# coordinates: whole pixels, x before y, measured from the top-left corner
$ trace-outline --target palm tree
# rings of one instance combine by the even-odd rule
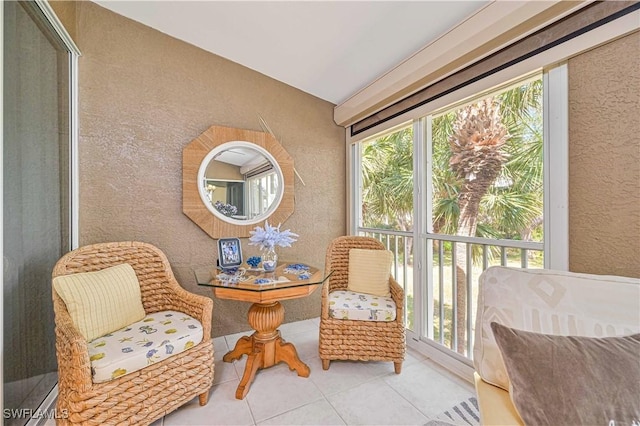
[[[460,183],[460,191],[458,196],[459,212],[457,234],[467,236],[475,236],[476,232],[480,202],[498,176],[506,159],[506,154],[502,148],[509,136],[500,116],[500,105],[492,98],[487,98],[463,108],[458,112],[449,141],[452,154],[449,163]]]
[[[433,191],[432,208],[434,232],[444,234],[519,239],[531,238],[534,229],[540,225],[542,216],[542,127],[541,112],[542,80],[528,82],[487,99],[436,116],[432,118],[433,150],[431,154]],[[397,229],[409,231],[413,226],[413,132],[410,126],[364,144],[362,159],[362,184],[363,221],[365,226]],[[466,339],[466,257],[463,245],[458,244],[457,285],[458,303],[457,328],[458,351],[464,354]],[[473,251],[474,260],[481,253]]]
[[[450,167],[460,183],[458,197],[459,211],[456,234],[462,236],[476,236],[480,202],[498,176],[507,157],[502,148],[509,136],[500,116],[500,105],[492,98],[487,98],[459,109],[449,140],[452,155],[449,162]],[[465,352],[467,288],[467,270],[466,245],[457,244],[456,248],[457,328],[457,350],[460,354]]]
[[[413,228],[413,134],[412,127],[410,126],[364,144],[362,158],[362,176],[363,182],[362,201],[363,224],[367,227],[392,229],[411,232]],[[387,247],[398,253],[400,258],[406,258],[407,263],[412,263],[413,240],[409,238],[401,239],[387,237]]]
[[[479,212],[480,222],[476,230],[476,236],[488,236],[502,238],[513,238],[529,227],[535,227],[540,220],[542,211],[542,116],[541,112],[542,80],[534,80],[498,95],[494,99],[499,103],[502,120],[510,136],[502,147],[507,156],[499,175],[481,200]],[[433,168],[433,196],[432,205],[434,233],[457,234],[459,208],[458,199],[461,188],[457,175],[449,165],[453,154],[449,142],[459,110],[453,110],[433,118],[433,150],[432,154]]]
[[[365,226],[391,228],[406,231],[412,230],[413,226],[413,134],[411,126],[390,134],[376,139],[366,144],[363,151],[362,160],[362,167],[363,189],[362,193],[363,207],[363,221]]]
[[[491,238],[530,238],[533,230],[542,223],[542,133],[541,106],[542,84],[540,79],[517,87],[494,97],[485,99],[442,115],[433,120],[434,148],[434,198],[433,203],[434,231],[465,236],[483,236]],[[465,354],[466,347],[467,279],[466,246],[456,243],[457,351]],[[474,259],[480,253],[474,253]]]

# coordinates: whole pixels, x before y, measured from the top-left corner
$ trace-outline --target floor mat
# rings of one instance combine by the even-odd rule
[[[467,400],[461,402],[449,409],[438,415],[435,419],[425,424],[431,426],[450,426],[448,425],[465,426],[471,425],[473,426],[480,425],[480,417],[478,405],[476,397],[472,397]]]

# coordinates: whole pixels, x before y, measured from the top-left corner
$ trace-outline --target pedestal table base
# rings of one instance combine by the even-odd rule
[[[236,391],[236,399],[243,399],[246,395],[258,369],[268,368],[281,362],[285,362],[291,370],[295,370],[300,377],[308,377],[310,373],[309,367],[300,360],[293,344],[285,342],[277,329],[281,324],[284,318],[284,307],[278,301],[270,303],[254,303],[249,310],[248,317],[248,322],[255,331],[251,336],[244,336],[238,340],[233,350],[224,355],[223,362],[230,362],[241,358],[243,354],[248,356],[243,376]]]

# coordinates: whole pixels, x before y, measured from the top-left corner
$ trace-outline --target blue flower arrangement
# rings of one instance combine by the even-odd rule
[[[262,260],[261,257],[257,256],[252,256],[248,258],[246,262],[250,267],[255,269],[259,265]]]
[[[221,202],[222,201],[217,201],[214,203],[214,207],[224,215],[229,217],[235,215],[237,212],[237,207],[230,204],[226,204]]]
[[[300,236],[292,232],[288,229],[284,231],[280,231],[280,223],[277,227],[269,225],[266,220],[264,228],[256,226],[254,230],[250,232],[251,236],[249,239],[249,245],[257,245],[264,249],[272,249],[276,246],[285,247],[290,247],[293,242],[297,241],[296,237]]]

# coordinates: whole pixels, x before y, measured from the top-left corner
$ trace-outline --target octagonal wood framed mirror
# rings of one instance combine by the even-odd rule
[[[187,216],[212,238],[235,237],[250,237],[249,232],[266,220],[274,224],[283,223],[294,211],[294,168],[293,159],[271,134],[263,132],[218,126],[212,126],[187,145],[183,150],[183,213]]]

